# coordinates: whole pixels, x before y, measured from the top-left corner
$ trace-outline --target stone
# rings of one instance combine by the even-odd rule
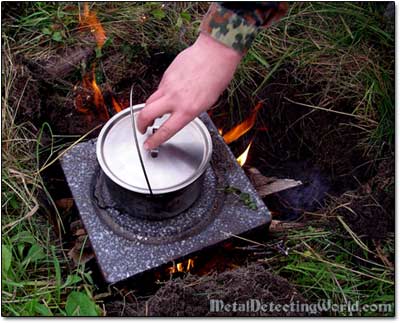
[[[201,196],[188,210],[173,218],[157,221],[149,221],[132,217],[111,207],[107,208],[100,207],[103,191],[99,196],[95,188],[102,175],[96,157],[96,139],[77,144],[61,158],[62,167],[92,246],[100,269],[106,281],[110,283],[115,283],[151,269],[155,269],[172,261],[178,261],[202,250],[220,243],[233,236],[239,236],[252,230],[263,228],[267,229],[271,221],[270,213],[236,160],[229,148],[225,143],[207,114],[202,114],[201,118],[209,130],[213,141],[213,153],[210,166],[205,173]],[[242,193],[247,193],[245,200]]]

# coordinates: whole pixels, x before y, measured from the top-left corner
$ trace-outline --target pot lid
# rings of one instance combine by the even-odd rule
[[[208,130],[200,119],[196,118],[158,148],[158,157],[152,157],[150,152],[143,149],[143,143],[153,132],[153,128],[158,128],[169,117],[169,113],[161,118],[156,119],[153,126],[148,128],[146,134],[136,133],[143,161],[153,194],[162,194],[175,191],[184,188],[200,177],[206,168],[211,157],[212,143]],[[139,158],[133,135],[130,111],[128,107],[112,117],[103,127],[97,140],[97,158],[102,169],[111,180],[123,187],[134,192],[149,194],[149,191]],[[144,104],[133,106],[136,121],[138,112],[143,108]]]

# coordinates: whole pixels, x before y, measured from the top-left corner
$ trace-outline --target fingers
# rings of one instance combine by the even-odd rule
[[[169,139],[185,126],[185,125],[191,121],[191,119],[187,117],[180,113],[175,113],[170,116],[154,134],[148,138],[144,144],[144,149],[148,150],[156,148],[163,143]]]
[[[146,101],[146,105],[151,103],[157,100],[162,97],[163,93],[161,90],[158,90],[154,92]]]
[[[148,127],[153,123],[155,119],[169,112],[170,112],[170,106],[168,102],[165,98],[161,97],[161,98],[150,103],[145,105],[145,106],[139,113],[137,119],[137,125],[138,129],[142,134],[146,132],[147,127]]]

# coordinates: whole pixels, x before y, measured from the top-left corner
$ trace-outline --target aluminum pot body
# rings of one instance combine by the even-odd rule
[[[144,194],[130,191],[120,186],[107,177],[105,181],[108,190],[114,202],[115,208],[122,212],[138,218],[150,220],[158,220],[167,219],[178,215],[186,210],[197,200],[200,195],[204,176],[204,174],[197,179],[197,180],[186,187],[177,191],[155,195]]]
[[[105,178],[105,184],[113,200],[114,207],[135,217],[156,220],[171,218],[186,210],[197,200],[201,192],[205,172],[210,162],[212,151],[212,140],[207,128],[200,119],[196,118],[166,142],[159,147],[159,153],[154,159],[149,152],[144,150],[143,145],[148,136],[152,134],[150,128],[144,135],[137,132],[139,147],[135,145],[132,124],[128,108],[115,115],[106,123],[101,131],[97,141],[96,152],[98,161]],[[153,194],[151,194],[145,181],[139,158],[138,148],[143,159]],[[166,115],[155,120],[153,127],[158,127],[170,117]],[[143,108],[144,103],[132,107],[136,114]]]

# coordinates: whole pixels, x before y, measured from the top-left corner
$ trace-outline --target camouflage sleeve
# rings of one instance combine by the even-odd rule
[[[288,7],[286,2],[224,2],[220,3],[212,3],[207,13],[203,19],[200,27],[200,31],[209,35],[218,41],[242,53],[247,51],[258,32],[259,28],[268,26],[273,22],[278,20],[285,15]]]

